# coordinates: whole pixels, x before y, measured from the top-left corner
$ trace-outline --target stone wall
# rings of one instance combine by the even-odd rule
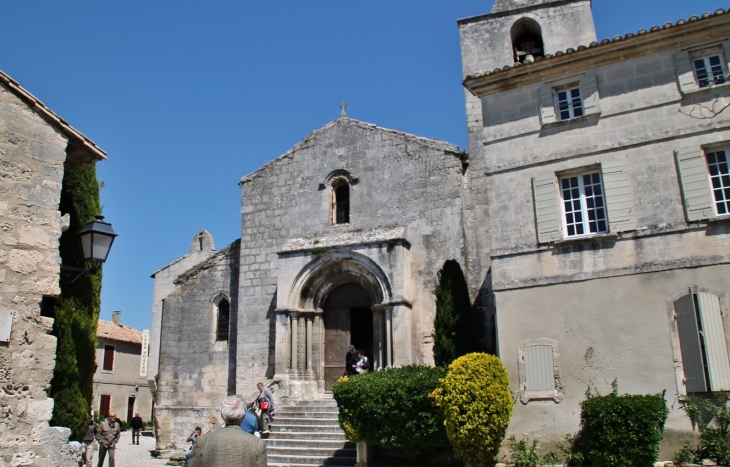
[[[238,321],[237,306],[239,242],[236,241],[183,274],[176,281],[176,290],[164,300],[161,325],[160,364],[155,413],[157,448],[163,455],[168,455],[176,450],[185,449],[187,437],[195,426],[200,425],[208,430],[219,425],[220,419],[218,412],[222,399],[228,395],[238,393],[235,382],[237,325]],[[230,303],[230,332],[228,341],[217,340],[217,300],[226,298]],[[247,365],[246,361],[242,359],[237,365]]]
[[[68,428],[48,428],[54,404],[48,393],[55,363],[56,338],[50,335],[54,320],[39,315],[42,297],[59,295],[59,240],[62,230],[62,220],[58,210],[68,138],[49,124],[23,101],[0,84],[0,233],[0,312],[13,312],[10,342],[0,342],[0,466],[34,465],[39,466],[72,465],[60,450],[70,434]]]

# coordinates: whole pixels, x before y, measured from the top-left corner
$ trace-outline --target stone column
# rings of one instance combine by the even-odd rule
[[[393,350],[393,316],[392,307],[388,306],[383,308],[385,308],[384,314],[385,322],[385,327],[384,331],[385,335],[386,355],[385,367],[392,367],[394,359]]]
[[[313,336],[312,328],[313,322],[313,318],[314,317],[310,316],[305,317],[306,329],[306,369],[307,373],[313,373],[312,358]]]
[[[298,327],[299,315],[295,313],[290,315],[291,317],[291,368],[290,372],[296,375],[298,371]]]
[[[384,317],[384,307],[376,305],[371,308],[373,315],[373,335],[375,342],[373,369],[381,369],[385,367],[384,352],[385,346]]]

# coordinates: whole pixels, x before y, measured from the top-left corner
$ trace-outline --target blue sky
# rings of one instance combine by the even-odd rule
[[[151,273],[186,253],[193,235],[201,228],[210,231],[219,250],[240,236],[240,178],[276,157],[338,115],[340,101],[348,102],[347,116],[466,147],[466,134],[457,19],[490,12],[491,0],[301,1],[124,1],[36,0],[4,3],[0,36],[0,68],[109,153],[108,160],[97,165],[99,179],[107,185],[102,191],[103,213],[119,235],[104,269],[101,319],[111,319],[112,311],[122,310],[122,321],[139,329],[149,328],[152,291]],[[718,0],[593,0],[593,11],[599,40],[728,6]]]

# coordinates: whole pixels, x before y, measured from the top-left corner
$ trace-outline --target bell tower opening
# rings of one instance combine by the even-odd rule
[[[541,27],[535,20],[526,17],[522,17],[514,23],[511,29],[511,36],[513,49],[514,59],[516,63],[529,63],[534,62],[537,57],[544,57],[545,53]]]

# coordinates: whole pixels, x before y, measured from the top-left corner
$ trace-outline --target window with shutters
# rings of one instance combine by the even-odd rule
[[[730,149],[725,148],[711,149],[706,149],[697,146],[682,148],[675,152],[681,185],[686,218],[688,222],[719,218],[725,218],[730,215],[730,170],[729,165]]]
[[[525,404],[532,400],[552,399],[557,403],[563,399],[558,360],[559,353],[557,341],[550,339],[544,338],[534,340],[524,341],[518,345],[518,368],[520,384],[520,399]]]
[[[712,193],[715,206],[715,213],[718,215],[726,215],[730,214],[730,172],[728,169],[728,161],[727,150],[719,150],[712,152],[707,152],[706,155]]]
[[[547,83],[540,89],[541,123],[547,125],[593,115],[600,115],[601,111],[596,75],[588,75],[577,81],[572,81],[557,83]]]
[[[115,354],[115,345],[104,345],[104,353],[102,371],[107,372],[113,372],[114,368]]]
[[[687,393],[698,393],[730,390],[730,367],[723,315],[724,294],[708,289],[695,286],[685,289],[683,294],[672,298],[682,364],[684,388]]]
[[[730,57],[730,40],[725,40],[722,44],[696,49],[684,50],[676,53],[674,57],[680,91],[685,94],[728,84],[728,57]]]
[[[110,411],[111,405],[111,395],[106,394],[102,394],[100,397],[100,401],[99,414],[103,417],[107,417]]]

